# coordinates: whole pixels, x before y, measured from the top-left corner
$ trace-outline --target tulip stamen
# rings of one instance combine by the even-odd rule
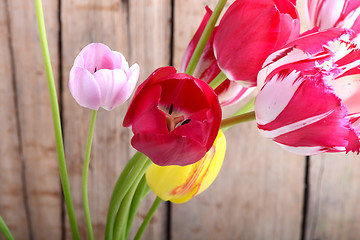
[[[97,67],[95,67],[94,74],[97,70]]]
[[[180,124],[183,125],[190,123],[191,119],[187,119],[185,120]]]
[[[171,115],[173,111],[173,104],[172,102],[169,110],[169,114]]]
[[[178,125],[180,123],[183,121],[184,121],[184,116],[181,116],[175,117],[169,114],[166,114],[166,118],[167,126],[169,132],[173,131]]]

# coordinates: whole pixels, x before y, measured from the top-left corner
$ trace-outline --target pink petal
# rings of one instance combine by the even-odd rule
[[[303,50],[304,52],[312,54],[312,55],[320,52],[323,51],[323,46],[325,46],[329,43],[333,41],[342,39],[343,38],[350,37],[353,33],[353,31],[345,29],[341,29],[333,28],[332,29],[328,29],[324,31],[320,32],[311,33],[307,35],[304,35],[293,41],[285,45],[284,48],[292,46],[296,46],[298,48]]]
[[[216,94],[218,95],[219,101],[222,106],[228,106],[234,104],[238,102],[250,94],[255,88],[246,88],[241,85],[241,84],[235,81],[225,80],[219,87],[215,89]]]
[[[298,37],[300,30],[300,24],[299,19],[295,19],[288,14],[281,14],[280,17],[280,27],[279,36],[275,46],[274,49],[279,49],[283,47],[290,40],[296,39]]]
[[[77,67],[73,67],[70,73],[69,88],[71,93],[74,98],[81,106],[95,110],[98,110],[101,104],[101,95],[100,88],[97,82],[93,76],[87,70]]]
[[[115,51],[111,51],[111,52],[106,53],[103,57],[101,65],[101,68],[106,69],[111,69],[109,70],[117,69],[121,69],[125,71],[125,72],[128,71],[129,67],[128,63],[123,55],[119,52]]]
[[[94,77],[98,83],[100,88],[101,94],[101,105],[105,110],[110,110],[126,101],[122,95],[130,95],[126,91],[125,86],[127,82],[126,75],[123,70],[118,69],[112,70],[102,69],[94,73]]]
[[[313,152],[326,151],[343,151],[351,146],[360,146],[359,139],[354,140],[352,136],[355,132],[346,116],[347,112],[346,107],[341,104],[341,99],[337,97],[331,89],[327,86],[319,76],[315,78],[302,77],[298,78],[293,77],[297,75],[292,74],[268,81],[259,93],[255,103],[256,115],[258,122],[258,127],[263,135],[283,145],[302,148],[302,154],[313,154]],[[274,95],[269,96],[270,92],[265,90],[275,88],[282,89],[281,95],[287,94],[285,103],[281,101],[274,101]],[[272,114],[270,118],[267,116],[266,111]],[[267,102],[264,102],[267,95]],[[320,150],[317,146],[321,146]]]
[[[355,113],[360,113],[360,74],[355,74],[357,75],[351,75],[336,79],[333,86],[334,90],[338,97],[342,99],[343,104],[345,104],[350,114]]]
[[[105,55],[111,52],[110,48],[103,44],[99,43],[93,43],[88,45],[84,48],[82,50],[76,58],[74,63],[74,67],[78,67],[87,69],[92,75],[96,71],[94,70],[98,70],[101,68],[104,55]]]
[[[230,80],[247,81],[246,87],[252,86],[256,86],[256,76],[266,58],[273,50],[279,34],[280,14],[271,0],[251,1],[249,0],[235,1],[226,12],[219,25],[214,41],[214,47],[215,55],[218,61],[219,66]]]

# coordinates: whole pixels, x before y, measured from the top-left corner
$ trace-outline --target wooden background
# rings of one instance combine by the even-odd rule
[[[325,240],[330,239],[360,239],[360,165],[358,156],[341,154],[323,155],[308,159],[285,152],[273,143],[262,138],[253,122],[234,127],[226,133],[228,149],[223,167],[215,183],[203,194],[182,205],[162,204],[142,239],[240,239],[244,240],[263,239],[285,240],[292,239]],[[17,0],[0,0],[0,215],[4,218],[16,239],[72,239],[60,187],[49,99],[42,60],[33,1]],[[72,98],[67,87],[69,71],[78,52],[86,45],[92,42],[102,42],[125,55],[130,64],[136,62],[141,66],[141,82],[157,67],[168,65],[180,66],[182,55],[203,16],[205,4],[215,7],[216,0],[44,0],[45,19],[53,67],[58,90],[65,142],[65,149],[73,197],[82,238],[87,239],[81,200],[81,175],[86,136],[90,117],[90,110],[81,108]],[[132,133],[121,125],[127,105],[110,112],[99,110],[95,133],[89,173],[89,198],[96,239],[103,239],[107,207],[113,186],[124,165],[134,151],[128,143]],[[155,197],[152,193],[142,205],[135,224],[136,229]]]

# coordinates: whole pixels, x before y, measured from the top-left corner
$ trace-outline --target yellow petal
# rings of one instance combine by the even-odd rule
[[[193,164],[185,166],[159,166],[153,163],[146,172],[146,179],[148,184],[155,194],[165,201],[169,200],[175,203],[182,203],[187,201],[196,195],[202,192],[212,184],[219,172],[225,155],[226,147],[226,142],[225,137],[220,130],[219,133],[212,147],[201,160]]]

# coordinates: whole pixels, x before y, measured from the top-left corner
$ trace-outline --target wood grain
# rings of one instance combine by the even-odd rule
[[[266,140],[257,133],[256,126],[252,123],[247,123],[240,126],[234,127],[226,132],[227,143],[227,152],[224,163],[219,175],[210,189],[183,205],[173,205],[172,217],[173,239],[285,239],[300,239],[302,213],[304,166],[304,159],[284,151],[273,143]]]
[[[83,47],[92,42],[101,42],[107,44],[111,49],[122,52],[130,64],[137,62],[141,69],[141,82],[157,67],[169,64],[170,48],[170,1],[123,1],[107,0],[101,1],[81,0],[63,0],[61,10],[63,22],[62,20],[63,85],[65,140],[70,175],[76,210],[80,231],[82,238],[86,238],[86,231],[82,208],[81,191],[81,175],[87,130],[91,111],[80,107],[71,96],[67,88],[68,80],[68,74],[76,56]],[[108,204],[114,184],[122,169],[134,151],[130,149],[130,131],[122,126],[122,121],[127,108],[127,104],[109,112],[101,109],[98,114],[91,157],[89,175],[89,200],[95,237],[97,239],[103,238]],[[152,222],[146,234],[146,239],[161,239],[165,236],[164,211],[158,211],[156,220]],[[139,226],[139,220],[145,215],[151,200],[146,200],[135,225]],[[70,238],[68,225],[67,227],[67,238]]]
[[[20,239],[47,239],[51,236],[55,239],[61,239],[61,196],[53,131],[49,99],[38,34],[34,3],[30,1],[13,0],[7,1],[9,36],[13,58],[14,83],[13,83],[16,99],[8,100],[17,111],[19,131],[17,142],[20,146],[17,151],[22,161],[21,169],[17,168],[18,173],[14,175],[15,181],[22,173],[23,181],[22,192],[13,192],[14,195],[25,196],[25,205],[28,212],[28,218],[31,222],[27,233],[26,226],[22,227],[25,233],[16,232]],[[58,37],[57,2],[47,1],[44,5],[49,44],[54,67],[55,79],[58,79]],[[19,212],[23,212],[24,204],[17,205],[15,201],[13,207],[19,208]],[[13,159],[16,163],[18,157]],[[18,130],[14,129],[14,134]],[[17,224],[22,224],[20,220]]]
[[[220,173],[214,184],[205,192],[187,203],[180,205],[172,205],[172,239],[260,239],[300,239],[302,215],[303,187],[305,158],[285,152],[273,143],[264,139],[259,134],[254,123],[248,123],[232,128],[226,132],[227,144],[227,152],[224,164]],[[207,3],[213,9],[217,1],[200,1],[192,0],[182,1],[175,1],[175,43],[174,62],[176,66],[180,65],[182,55],[198,26],[205,12],[203,8]]]
[[[359,156],[355,154],[350,153],[348,154],[325,154],[317,156],[311,158],[310,165],[310,195],[306,239],[325,239],[329,240],[341,239],[354,240],[359,238],[360,226],[360,216],[359,214],[360,208],[358,203],[360,198],[360,184],[358,180],[360,177],[360,169]]]
[[[0,136],[2,136],[0,142],[0,205],[0,214],[3,218],[16,239],[24,239],[29,236],[28,221],[24,199],[23,184],[23,165],[22,158],[20,153],[19,132],[16,113],[16,95],[13,83],[14,70],[12,65],[13,59],[11,48],[11,41],[9,29],[9,15],[7,2],[4,0],[0,0],[0,32],[0,104],[1,108],[0,113]],[[20,222],[24,224],[17,224]]]

